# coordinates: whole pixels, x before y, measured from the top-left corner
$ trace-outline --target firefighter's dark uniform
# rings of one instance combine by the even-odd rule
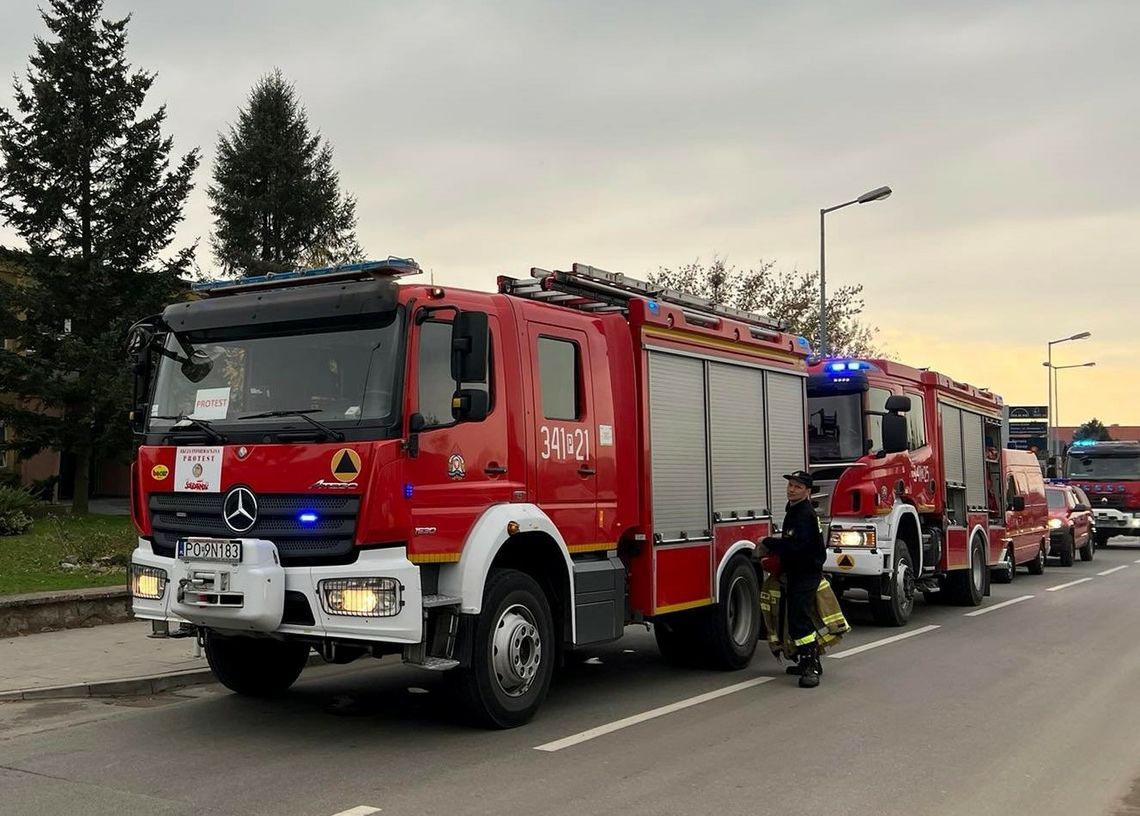
[[[764,539],[764,544],[770,552],[779,556],[781,572],[786,578],[788,630],[799,654],[819,670],[817,634],[812,615],[816,605],[816,594],[822,579],[822,569],[826,559],[826,552],[819,521],[809,498],[796,503],[787,505],[781,535]]]

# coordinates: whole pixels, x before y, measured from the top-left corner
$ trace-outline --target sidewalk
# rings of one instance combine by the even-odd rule
[[[210,674],[204,657],[195,657],[195,641],[191,639],[150,639],[150,623],[137,621],[18,637],[0,640],[0,700],[148,693],[208,681]]]

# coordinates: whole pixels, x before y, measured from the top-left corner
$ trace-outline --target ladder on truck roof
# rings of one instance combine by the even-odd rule
[[[774,339],[785,327],[772,318],[733,307],[716,304],[706,298],[655,285],[615,272],[609,272],[584,264],[574,263],[571,271],[547,270],[532,267],[530,279],[519,279],[503,276],[499,278],[499,293],[596,313],[628,312],[628,303],[635,298],[652,303],[658,301],[679,307],[688,321],[707,326],[716,326],[721,319],[736,320],[749,326],[753,336],[764,339]]]

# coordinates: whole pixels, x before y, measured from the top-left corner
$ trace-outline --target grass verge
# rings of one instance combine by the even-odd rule
[[[127,566],[137,539],[130,517],[94,515],[78,516],[50,514],[36,520],[28,531],[21,535],[0,537],[0,595],[103,586],[125,585]]]

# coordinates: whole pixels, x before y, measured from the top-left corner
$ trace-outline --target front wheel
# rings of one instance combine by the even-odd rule
[[[1079,552],[1081,560],[1087,562],[1094,560],[1095,550],[1095,542],[1092,536],[1090,535],[1087,540],[1085,545],[1080,548]]]
[[[885,600],[873,592],[870,596],[870,607],[873,618],[877,624],[885,626],[903,626],[908,622],[913,609],[916,590],[913,569],[909,551],[901,549],[896,560],[895,569],[891,576],[890,593]]]
[[[1011,543],[1004,552],[1001,563],[993,571],[992,579],[999,583],[1008,584],[1014,581],[1016,574],[1016,565],[1014,549]]]
[[[484,591],[483,610],[476,623],[470,666],[450,671],[445,675],[453,685],[468,717],[479,725],[495,728],[510,728],[525,724],[534,716],[547,694],[553,673],[556,649],[552,616],[546,596],[536,581],[524,572],[508,569],[495,569],[490,574]]]
[[[306,664],[310,650],[307,644],[263,638],[243,637],[223,637],[207,632],[205,652],[209,666],[219,681],[227,688],[241,695],[253,697],[267,697],[283,693],[296,681]]]

